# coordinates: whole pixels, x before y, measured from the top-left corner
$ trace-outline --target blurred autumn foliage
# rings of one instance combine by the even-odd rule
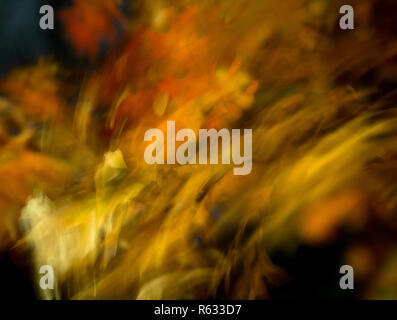
[[[75,48],[78,54],[87,56],[91,59],[95,59],[97,55],[102,40],[107,40],[110,44],[114,43],[116,36],[116,32],[115,27],[116,23],[123,24],[127,24],[115,1],[101,0],[93,1],[77,0],[72,6],[62,9],[59,14],[59,18],[64,25],[67,36]]]
[[[75,0],[56,11],[62,26],[62,34],[77,56],[94,64],[88,69],[66,63],[55,54],[43,56],[35,65],[13,68],[0,82],[0,249],[2,253],[18,251],[33,256],[32,271],[44,264],[53,266],[58,278],[54,296],[37,291],[40,298],[85,299],[170,299],[218,298],[251,299],[317,297],[332,298],[397,299],[397,249],[396,245],[397,167],[396,97],[397,45],[395,25],[385,16],[396,15],[392,1],[350,1],[354,7],[357,27],[354,31],[341,31],[338,24],[340,1],[322,0],[247,1],[243,0],[153,0],[147,1]],[[250,176],[234,176],[230,165],[149,166],[144,161],[144,132],[150,128],[165,129],[167,120],[176,120],[176,129],[190,128],[197,132],[201,128],[253,128],[253,170]],[[353,293],[339,289],[339,267],[344,264],[353,265],[357,282]],[[104,59],[98,60],[104,42],[108,47]]]

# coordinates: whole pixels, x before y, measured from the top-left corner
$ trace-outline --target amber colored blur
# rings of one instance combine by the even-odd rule
[[[209,298],[256,299],[316,297],[335,299],[397,299],[397,119],[396,115],[397,41],[392,1],[349,1],[355,9],[355,31],[339,30],[339,8],[345,1],[311,0],[256,1],[246,0],[159,0],[131,1],[128,13],[122,12],[117,1],[75,0],[73,7],[61,8],[57,16],[62,22],[64,35],[77,56],[95,64],[89,68],[65,63],[55,55],[45,55],[34,65],[13,68],[0,82],[0,249],[2,253],[18,252],[20,260],[31,256],[32,283],[37,286],[40,265],[52,265],[56,274],[56,289],[53,295],[37,288],[37,297],[47,299],[200,299]],[[253,128],[253,169],[249,176],[234,176],[231,165],[146,165],[143,155],[147,144],[142,138],[149,127],[165,129],[167,120],[175,120],[177,129],[224,128]],[[347,293],[339,289],[339,267],[345,264],[353,265],[357,290]],[[110,48],[103,59],[96,61],[104,38]],[[114,27],[115,20],[124,31],[121,36]]]

